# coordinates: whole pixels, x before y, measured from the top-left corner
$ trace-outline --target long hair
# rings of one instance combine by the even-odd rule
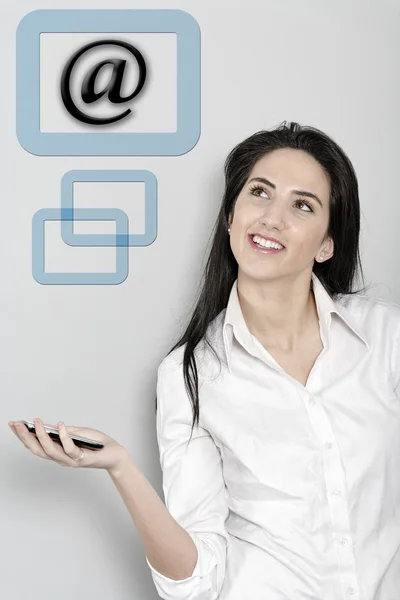
[[[238,264],[232,252],[227,230],[229,213],[234,213],[235,202],[256,162],[266,154],[277,149],[288,148],[303,150],[316,159],[329,175],[331,185],[328,234],[334,241],[334,254],[329,260],[321,263],[314,262],[313,270],[332,299],[343,294],[357,294],[367,288],[353,290],[354,280],[360,276],[364,283],[364,277],[359,253],[360,209],[357,178],[353,166],[344,151],[326,134],[312,126],[302,126],[297,123],[284,121],[275,129],[258,131],[234,147],[227,156],[224,166],[225,188],[219,213],[211,234],[212,243],[202,278],[204,282],[195,308],[185,332],[167,354],[184,345],[183,372],[186,390],[189,396],[193,413],[192,432],[195,425],[200,423],[198,375],[194,351],[200,342],[205,342],[219,359],[207,336],[208,326],[227,305],[233,284],[238,276]],[[154,406],[157,412],[157,395]]]

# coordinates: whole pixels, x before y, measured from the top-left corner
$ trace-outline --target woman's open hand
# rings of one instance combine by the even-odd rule
[[[111,472],[119,467],[130,456],[125,448],[104,433],[94,429],[71,426],[66,426],[61,423],[58,427],[53,425],[46,425],[58,430],[60,437],[61,444],[53,441],[44,429],[44,425],[40,419],[35,419],[35,427],[36,435],[28,430],[25,424],[21,422],[9,422],[10,428],[33,455],[56,462],[62,466],[106,469]],[[72,435],[89,438],[104,444],[103,448],[99,450],[92,450],[76,446],[70,436]]]

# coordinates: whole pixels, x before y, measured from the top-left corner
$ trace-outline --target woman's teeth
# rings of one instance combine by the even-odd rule
[[[267,248],[281,249],[284,247],[279,244],[270,241],[264,240],[263,239],[258,237],[259,236],[254,236],[252,239],[255,244],[260,247]]]

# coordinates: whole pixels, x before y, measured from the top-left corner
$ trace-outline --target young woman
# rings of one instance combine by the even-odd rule
[[[157,384],[157,435],[163,476],[164,504],[122,445],[94,429],[59,426],[62,448],[51,440],[38,420],[38,439],[20,424],[9,423],[24,444],[35,454],[68,466],[107,469],[126,505],[142,540],[150,571],[160,597],[169,600],[398,600],[400,581],[400,305],[353,291],[353,283],[362,270],[359,254],[360,210],[357,179],[349,158],[335,142],[318,129],[285,122],[273,131],[259,131],[236,146],[225,162],[226,187],[216,225],[199,300],[184,335],[159,365]],[[69,434],[83,435],[106,443],[102,451],[79,451]]]

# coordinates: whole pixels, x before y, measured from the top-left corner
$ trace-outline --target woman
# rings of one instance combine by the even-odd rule
[[[40,420],[37,429],[38,440],[21,425],[9,423],[31,453],[66,466],[107,469],[126,505],[141,537],[152,577],[161,598],[197,600],[342,600],[398,600],[400,587],[400,305],[353,291],[353,282],[361,267],[359,256],[360,211],[357,178],[349,159],[336,143],[318,129],[285,122],[274,131],[260,131],[239,144],[230,153],[225,164],[226,187],[205,272],[204,286],[187,330],[159,366],[157,384],[157,431],[166,507],[122,445],[93,429],[60,426],[62,447],[49,439]],[[106,444],[101,451],[78,450],[69,434],[91,437]]]

